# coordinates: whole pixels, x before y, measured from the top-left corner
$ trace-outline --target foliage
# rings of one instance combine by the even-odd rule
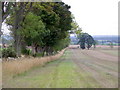
[[[69,45],[70,41],[69,37],[66,38],[58,42],[57,45],[54,46],[55,53],[57,51],[63,50],[62,49],[67,47]]]
[[[46,34],[45,27],[42,21],[41,20],[40,16],[37,16],[30,12],[26,15],[24,22],[23,23],[23,27],[21,33],[23,37],[27,44],[27,45],[31,46],[30,45],[34,44],[35,46],[35,44],[40,45],[42,45],[42,40],[44,35]]]
[[[28,55],[32,55],[32,53],[30,49],[28,49],[24,48],[24,50],[22,47],[22,54]]]
[[[83,49],[85,49],[85,44],[88,49],[94,44],[95,46],[95,42],[92,36],[86,33],[82,33],[81,35],[80,33],[78,37],[79,41],[78,43],[80,43],[80,47]]]
[[[71,27],[70,33],[76,34],[77,36],[82,33],[82,30],[79,26],[75,19],[74,15],[72,14],[71,16],[73,20],[71,24],[72,28]]]
[[[34,55],[40,52],[41,53],[48,55],[52,54],[66,47],[69,43],[69,32],[67,31],[71,30],[72,26],[71,24],[72,22],[71,12],[69,11],[70,7],[71,6],[69,6],[63,2],[40,2],[36,3],[35,2],[31,3],[15,3],[16,7],[13,9],[13,13],[11,13],[9,17],[6,21],[7,25],[11,25],[11,30],[14,37],[15,41],[15,44],[21,47],[30,46],[32,46],[32,52]],[[25,8],[23,9],[19,9],[21,8],[20,4],[21,5]],[[26,43],[24,45],[26,46],[23,46],[22,42]],[[16,13],[20,13],[20,16]],[[20,44],[20,46],[18,42],[19,40]],[[17,16],[18,18],[18,19],[16,18]],[[20,21],[18,20],[19,18],[20,20]],[[21,49],[16,49],[19,50]]]
[[[14,50],[10,47],[6,48],[3,48],[2,51],[2,56],[3,58],[12,57],[16,57],[16,54]]]

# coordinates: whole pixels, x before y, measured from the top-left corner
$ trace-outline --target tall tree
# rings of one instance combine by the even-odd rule
[[[17,57],[21,56],[21,38],[20,31],[22,27],[21,24],[25,17],[26,13],[30,10],[32,6],[32,1],[31,3],[27,2],[14,2],[10,8],[12,8],[12,13],[10,13],[10,16],[8,20],[10,20],[9,23],[11,26],[12,24],[12,30],[15,42],[14,43],[15,50],[17,55]]]
[[[53,50],[53,46],[57,45],[55,44],[57,43],[61,40],[67,37],[68,33],[68,30],[71,30],[71,24],[72,20],[71,16],[71,12],[69,10],[70,8],[71,7],[62,2],[55,2],[57,3],[50,2],[52,3],[48,2],[50,3],[41,3],[34,6],[36,7],[35,10],[36,8],[38,9],[33,11],[35,14],[36,12],[36,14],[41,16],[42,20],[45,24],[46,26],[46,30],[49,31],[50,31],[44,38],[43,42],[44,42],[45,51],[48,52],[49,55],[49,51],[53,51],[52,48]]]

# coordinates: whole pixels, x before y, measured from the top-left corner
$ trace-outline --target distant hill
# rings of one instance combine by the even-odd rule
[[[120,42],[120,36],[116,35],[95,35],[93,36],[94,40],[103,40],[115,42]]]

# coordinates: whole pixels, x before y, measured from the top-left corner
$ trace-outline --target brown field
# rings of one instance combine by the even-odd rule
[[[6,88],[117,88],[118,86],[118,52],[117,48],[119,47],[115,47],[111,49],[110,47],[105,48],[105,46],[97,47],[96,49],[92,48],[89,50],[81,50],[81,49],[77,47],[79,46],[71,45],[65,52],[61,58],[57,58],[59,57],[63,54],[62,53],[56,58],[54,56],[54,58],[55,61],[49,63],[41,67],[42,62],[47,62],[50,60],[45,57],[47,59],[41,59],[41,60],[37,58],[26,60],[17,61],[5,62],[3,64],[3,87]],[[9,78],[7,77],[11,74],[9,73],[16,75],[17,76]],[[37,66],[37,67],[28,71],[29,69],[33,67],[33,66]],[[29,72],[27,72],[17,75],[16,74],[23,72],[25,71],[27,71]],[[55,60],[55,59],[58,59],[59,60]]]

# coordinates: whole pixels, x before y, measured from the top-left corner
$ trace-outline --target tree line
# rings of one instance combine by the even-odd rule
[[[69,37],[69,32],[67,31],[71,30],[72,26],[71,23],[73,22],[72,20],[71,13],[69,10],[70,8],[71,7],[63,2],[0,2],[0,3],[2,7],[2,20],[0,21],[7,23],[7,25],[9,25],[11,33],[11,35],[14,39],[13,48],[15,52],[17,57],[21,56],[22,53],[29,53],[29,51],[27,47],[31,46],[32,52],[31,50],[32,55],[40,54],[42,56],[55,54],[56,53],[69,45],[70,40]]]

